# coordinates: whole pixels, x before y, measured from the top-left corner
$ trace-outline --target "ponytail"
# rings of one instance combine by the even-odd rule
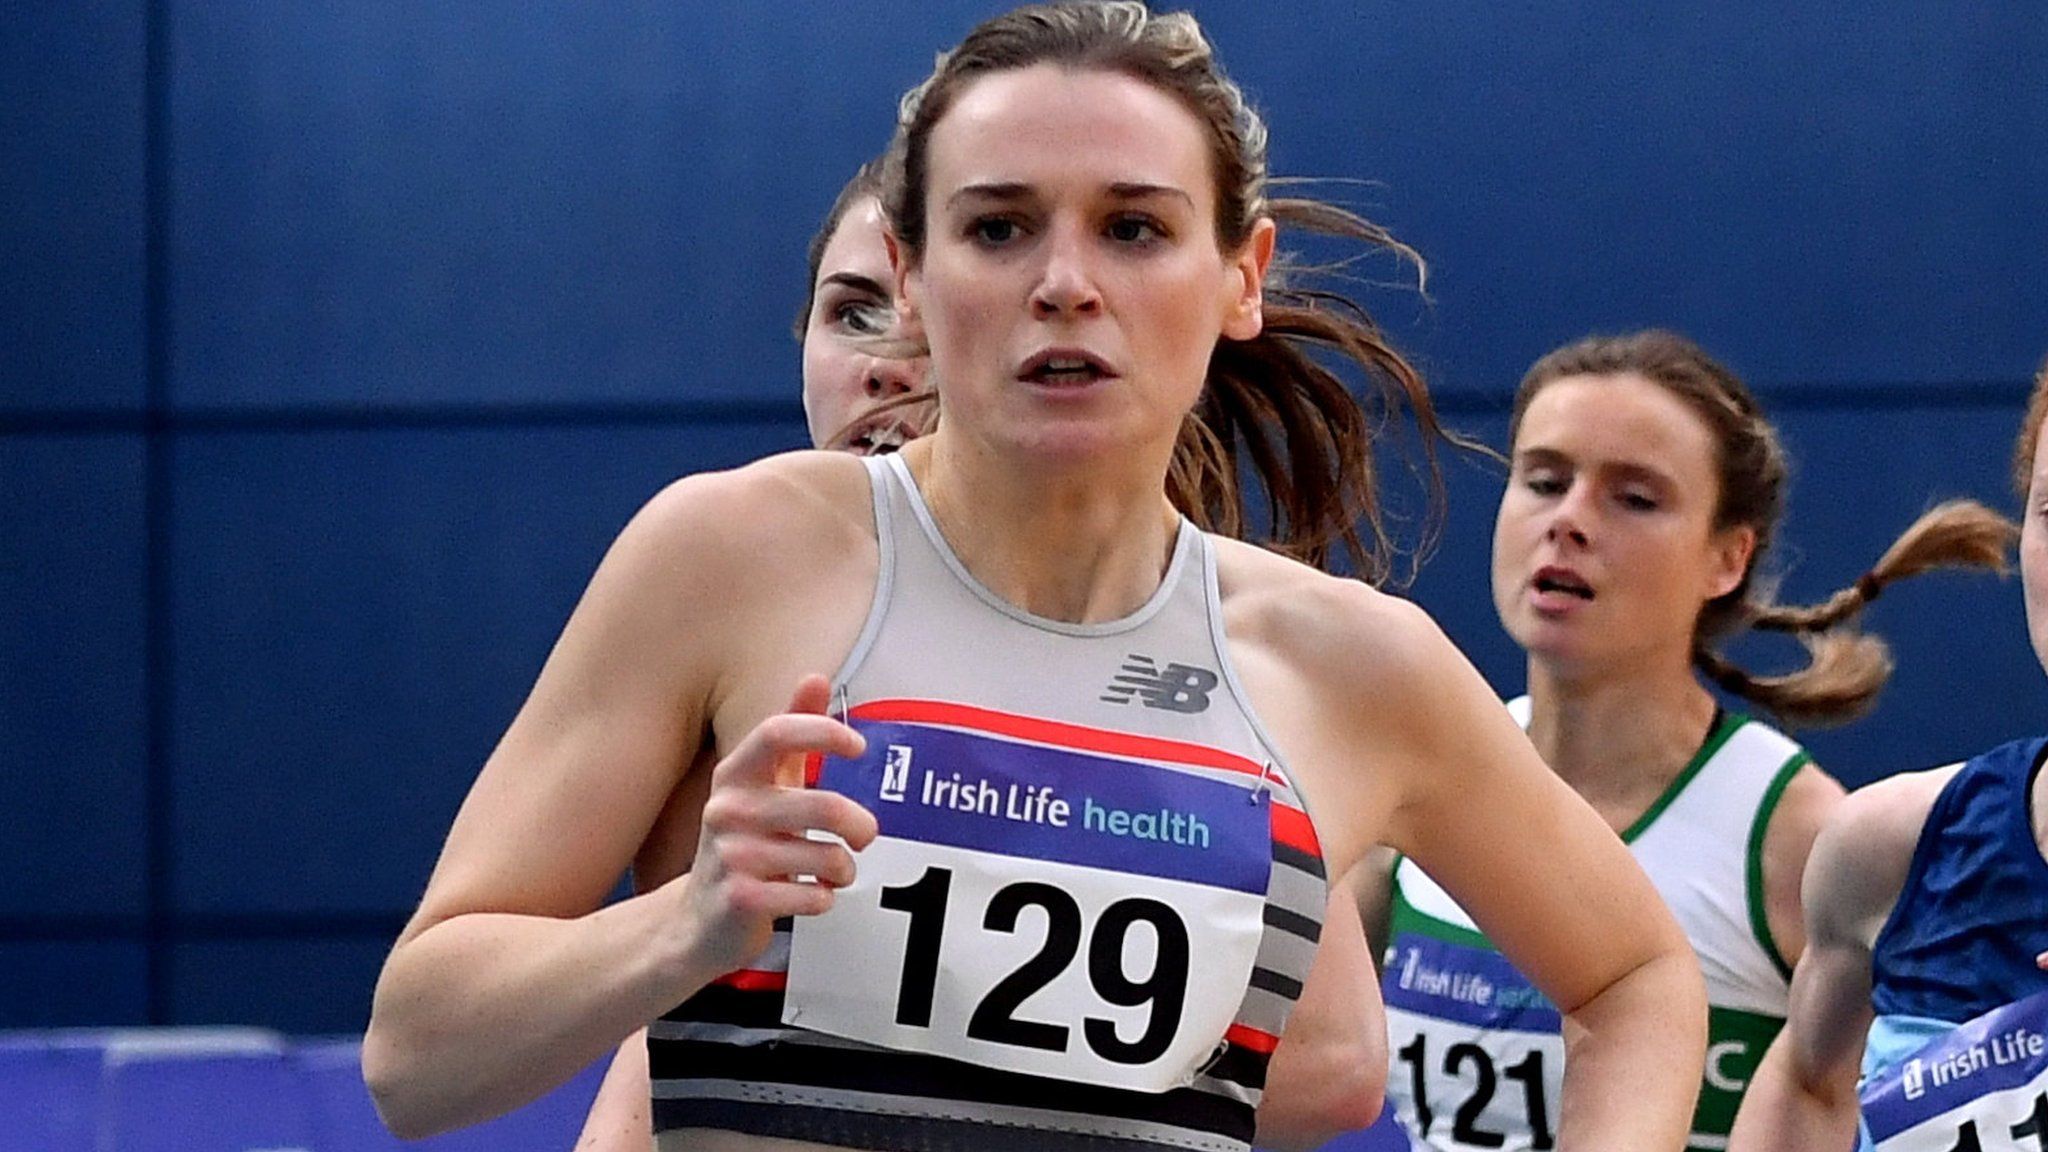
[[[1950,500],[1930,510],[1910,525],[1863,576],[1815,605],[1751,605],[1746,622],[1752,628],[1795,635],[1810,654],[1805,668],[1778,676],[1757,676],[1734,664],[1714,649],[1708,636],[1695,641],[1694,662],[1704,676],[1723,690],[1753,703],[1788,723],[1814,727],[1845,722],[1868,712],[1893,670],[1894,662],[1883,639],[1853,630],[1849,625],[1892,583],[1941,568],[1977,569],[2007,574],[2018,529],[2008,518],[1972,500]]]

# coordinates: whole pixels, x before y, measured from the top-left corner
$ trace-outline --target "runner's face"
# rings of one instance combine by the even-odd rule
[[[1708,426],[1678,396],[1643,377],[1632,375],[1564,377],[1543,387],[1526,407],[1513,448],[1510,479],[1497,514],[1492,573],[1495,606],[1506,629],[1534,658],[1570,668],[1639,666],[1649,660],[1688,663],[1694,627],[1703,604],[1738,586],[1754,539],[1748,528],[1714,529],[1718,491],[1713,438]]]
[[[819,447],[842,446],[863,455],[893,450],[919,433],[925,413],[919,406],[875,412],[884,402],[923,387],[928,362],[923,357],[907,360],[875,356],[863,340],[901,334],[880,203],[870,197],[849,207],[823,251],[803,343],[804,406],[812,442]]]
[[[989,75],[969,83],[932,131],[929,151],[927,240],[918,261],[904,270],[904,293],[928,332],[947,419],[970,436],[1049,460],[1155,457],[1162,472],[1181,422],[1199,394],[1218,337],[1249,338],[1259,329],[1258,290],[1273,226],[1264,221],[1240,254],[1222,252],[1215,234],[1215,195],[1204,126],[1172,96],[1129,75],[1039,66]]]
[[[2035,445],[2034,466],[2021,533],[2020,556],[2028,630],[2037,659],[2048,671],[2048,452],[2043,451],[2042,444],[2048,441],[2048,423],[2044,423]]]

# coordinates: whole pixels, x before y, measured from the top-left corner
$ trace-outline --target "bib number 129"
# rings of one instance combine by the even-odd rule
[[[1082,1021],[1082,1034],[1089,1048],[1106,1061],[1132,1065],[1148,1064],[1168,1051],[1179,1027],[1189,979],[1190,945],[1187,927],[1172,907],[1155,899],[1130,896],[1107,905],[1087,932],[1086,970],[1090,986],[1105,1003],[1124,1008],[1151,1006],[1145,1027],[1136,1040],[1122,1040],[1113,1020],[1090,1016]],[[972,1010],[966,1035],[982,1041],[1056,1052],[1068,1052],[1072,1030],[1066,1025],[1020,1017],[1025,1002],[1064,973],[1081,956],[1084,928],[1082,911],[1072,896],[1056,886],[1038,881],[1017,881],[995,891],[982,918],[985,930],[1016,934],[1027,910],[1042,912],[1046,926],[1043,942],[1032,956],[995,984]],[[950,868],[929,866],[914,883],[880,889],[880,908],[908,915],[909,923],[895,1013],[897,1024],[929,1029],[953,874]],[[1142,924],[1149,928],[1157,945],[1151,972],[1135,979],[1125,968],[1126,943],[1133,929]]]

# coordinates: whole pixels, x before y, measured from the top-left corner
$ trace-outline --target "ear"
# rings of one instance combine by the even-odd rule
[[[921,284],[913,284],[916,279],[915,270],[905,250],[892,230],[884,229],[883,236],[894,280],[896,309],[906,326],[916,326],[918,319],[917,292],[921,290]]]
[[[1757,536],[1753,525],[1739,524],[1716,532],[1709,543],[1712,568],[1709,575],[1706,599],[1716,599],[1733,591],[1741,584],[1755,550]]]
[[[1266,274],[1274,255],[1277,239],[1277,227],[1271,219],[1262,217],[1254,225],[1251,233],[1236,254],[1230,258],[1229,295],[1222,330],[1223,337],[1234,340],[1249,340],[1259,335],[1263,327],[1263,287]]]

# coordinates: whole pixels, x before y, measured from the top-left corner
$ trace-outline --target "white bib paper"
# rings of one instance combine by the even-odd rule
[[[1038,1076],[1151,1092],[1183,1086],[1216,1054],[1241,1005],[1263,933],[1263,905],[1272,859],[1269,801],[1255,789],[1098,751],[1072,741],[1077,729],[1019,722],[1031,738],[976,729],[987,713],[957,726],[867,720],[857,710],[851,721],[869,740],[862,760],[825,760],[817,784],[857,799],[877,814],[882,834],[858,857],[858,878],[823,916],[796,918],[792,933],[784,1022],[843,1037]]]
[[[2048,993],[2041,993],[1989,1012],[1943,1035],[1866,1082],[1859,1090],[1865,1121],[1876,1152],[2048,1152]]]

